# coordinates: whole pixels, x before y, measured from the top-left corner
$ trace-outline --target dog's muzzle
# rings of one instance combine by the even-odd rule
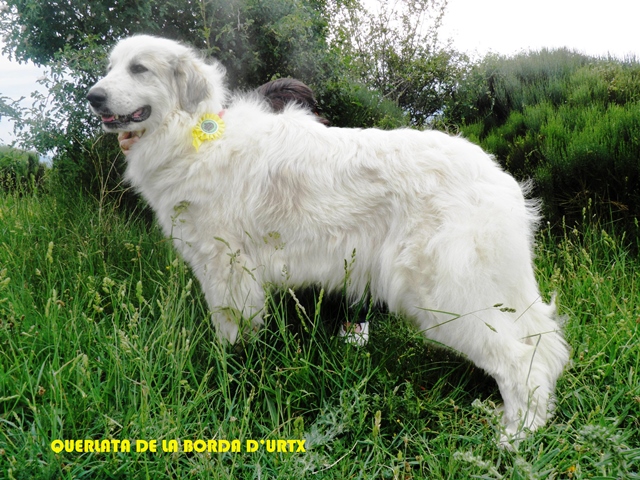
[[[107,91],[99,87],[94,87],[88,92],[87,99],[96,114],[100,115],[105,128],[114,129],[119,129],[125,127],[132,122],[137,123],[145,121],[151,114],[151,106],[147,105],[139,108],[131,113],[125,114],[117,114],[109,110],[107,106],[108,98]]]

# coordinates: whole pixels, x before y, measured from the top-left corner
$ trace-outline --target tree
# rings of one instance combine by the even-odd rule
[[[397,104],[408,114],[412,124],[421,126],[425,124],[442,111],[446,100],[454,90],[458,79],[466,67],[469,59],[438,39],[438,32],[449,0],[399,0],[395,2],[378,2],[375,8],[367,7],[358,0],[347,2],[334,2],[333,9],[332,45],[348,60],[350,69],[358,75],[362,82]]]
[[[138,33],[155,34],[186,42],[215,56],[227,67],[230,78],[241,86],[252,86],[263,82],[276,74],[316,77],[328,51],[325,40],[327,25],[322,1],[312,0],[247,0],[237,1],[201,0],[113,0],[109,1],[7,0],[0,14],[0,32],[5,42],[4,52],[21,61],[30,60],[39,65],[48,64],[63,52],[109,47],[122,37]],[[72,66],[72,70],[87,68],[79,64]],[[104,55],[100,55],[96,60],[102,60]]]

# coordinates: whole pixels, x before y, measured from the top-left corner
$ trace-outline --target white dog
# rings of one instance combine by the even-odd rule
[[[277,115],[258,97],[239,98],[229,103],[223,69],[216,61],[205,63],[191,48],[166,39],[136,35],[119,42],[111,54],[108,74],[91,89],[87,97],[108,132],[134,131],[141,137],[128,153],[126,178],[152,206],[164,231],[190,265],[204,290],[219,338],[231,341],[262,324],[265,286],[319,284],[330,290],[343,286],[345,259],[356,258],[350,270],[349,294],[359,298],[368,284],[373,298],[412,321],[427,337],[457,350],[495,378],[504,401],[503,420],[510,435],[545,424],[557,380],[570,356],[556,319],[555,306],[542,302],[532,266],[532,243],[537,211],[523,197],[522,187],[478,147],[465,140],[434,131],[327,128],[306,110],[291,105]]]

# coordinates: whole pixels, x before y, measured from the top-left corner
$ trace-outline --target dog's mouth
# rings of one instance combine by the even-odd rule
[[[116,129],[124,127],[131,123],[139,123],[148,119],[151,114],[151,106],[146,105],[136,110],[130,114],[124,115],[115,114],[110,112],[104,112],[100,114],[103,125],[107,128],[112,129]]]

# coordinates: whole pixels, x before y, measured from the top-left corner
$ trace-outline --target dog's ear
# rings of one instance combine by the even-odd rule
[[[180,107],[184,110],[190,113],[194,113],[199,103],[205,100],[209,95],[209,85],[204,73],[198,68],[197,64],[190,55],[186,55],[179,57],[174,72],[180,105]]]

